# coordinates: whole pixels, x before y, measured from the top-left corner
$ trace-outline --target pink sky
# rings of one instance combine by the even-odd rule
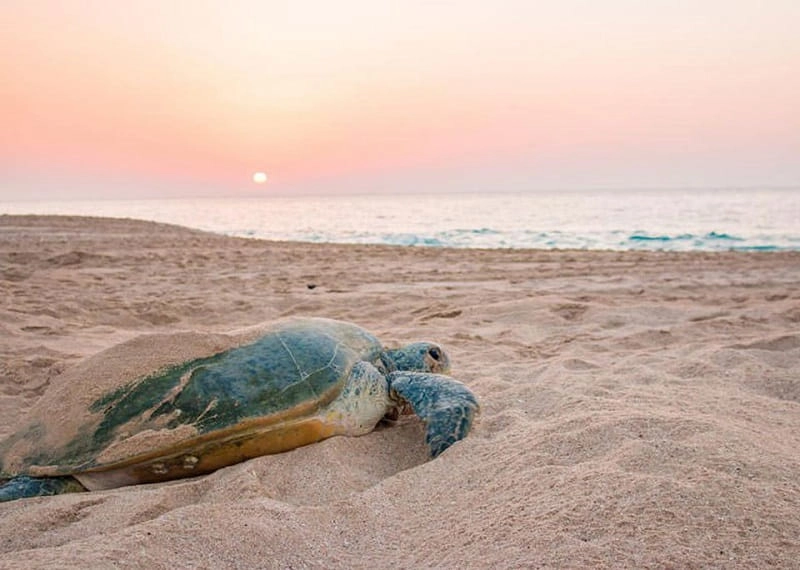
[[[524,1],[251,1],[69,1],[6,0],[0,13],[0,199],[192,196],[391,191],[510,191],[567,188],[800,185],[800,1],[632,1],[628,0],[538,2]],[[255,170],[269,173],[267,185],[255,185],[250,178]]]

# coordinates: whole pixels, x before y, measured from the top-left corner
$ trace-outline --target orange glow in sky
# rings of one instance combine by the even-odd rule
[[[800,2],[776,0],[766,2],[699,0],[695,3],[567,0],[556,3],[469,0],[384,2],[372,0],[166,2],[160,1],[6,0],[0,13],[0,199],[220,195],[259,193],[537,190],[549,188],[800,185]],[[264,170],[267,183],[253,184],[253,173]]]

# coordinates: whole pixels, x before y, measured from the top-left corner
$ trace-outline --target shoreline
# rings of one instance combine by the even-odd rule
[[[152,225],[187,232],[191,232],[226,239],[262,242],[269,244],[327,247],[372,247],[379,248],[462,252],[531,253],[552,253],[557,254],[580,253],[616,254],[697,255],[731,254],[742,255],[786,255],[800,258],[800,249],[756,249],[698,250],[640,249],[547,248],[510,246],[506,247],[483,247],[413,244],[338,242],[327,242],[271,239],[262,237],[233,235],[179,224],[131,217],[73,215],[69,214],[16,214],[0,213],[0,231],[6,231],[16,221],[21,222],[24,227],[40,227],[49,221],[68,223],[70,235],[80,234],[73,226],[84,222]]]
[[[70,203],[42,202],[37,208],[0,204],[0,211],[10,213],[69,214],[124,217],[172,223],[234,236],[322,243],[375,243],[437,247],[546,249],[559,248],[626,250],[713,251],[742,250],[800,251],[800,240],[792,214],[798,210],[797,195],[767,191],[745,195],[728,189],[727,193],[660,192],[646,199],[647,194],[629,194],[600,190],[589,199],[567,193],[473,194],[460,200],[444,193],[413,197],[392,195],[371,199],[365,196],[243,199],[102,200]]]
[[[256,459],[198,479],[0,504],[0,568],[135,566],[249,566],[362,568],[379,566],[436,567],[792,567],[800,556],[800,377],[800,251],[743,252],[486,249],[285,242],[230,237],[171,225],[129,219],[0,215],[0,437],[5,437],[44,391],[85,357],[140,334],[184,330],[228,331],[291,315],[323,316],[357,322],[389,345],[424,339],[439,341],[450,351],[454,376],[468,384],[482,402],[482,413],[472,434],[432,462],[424,456],[421,424],[412,421],[356,438],[337,437],[287,453]]]

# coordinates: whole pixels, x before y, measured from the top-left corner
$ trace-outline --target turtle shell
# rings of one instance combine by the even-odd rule
[[[382,350],[378,339],[353,324],[324,319],[292,319],[232,334],[184,333],[145,335],[98,353],[61,377],[35,405],[22,428],[0,445],[0,477],[28,474],[34,476],[74,475],[89,489],[107,488],[128,484],[166,480],[208,472],[259,455],[283,451],[333,435],[332,428],[319,419],[318,412],[339,396],[354,365],[360,361],[378,361]]]

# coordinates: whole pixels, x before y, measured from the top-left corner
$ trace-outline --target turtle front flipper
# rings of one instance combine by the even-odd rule
[[[75,492],[87,491],[77,480],[70,476],[60,477],[41,477],[19,476],[11,479],[0,486],[0,502],[39,496],[47,496]]]
[[[479,405],[473,393],[463,384],[447,376],[437,374],[399,371],[388,374],[388,379],[392,396],[398,400],[407,402],[418,416],[427,423],[426,443],[430,446],[431,457],[436,457],[456,442],[464,438],[469,433],[475,413],[479,410]]]

